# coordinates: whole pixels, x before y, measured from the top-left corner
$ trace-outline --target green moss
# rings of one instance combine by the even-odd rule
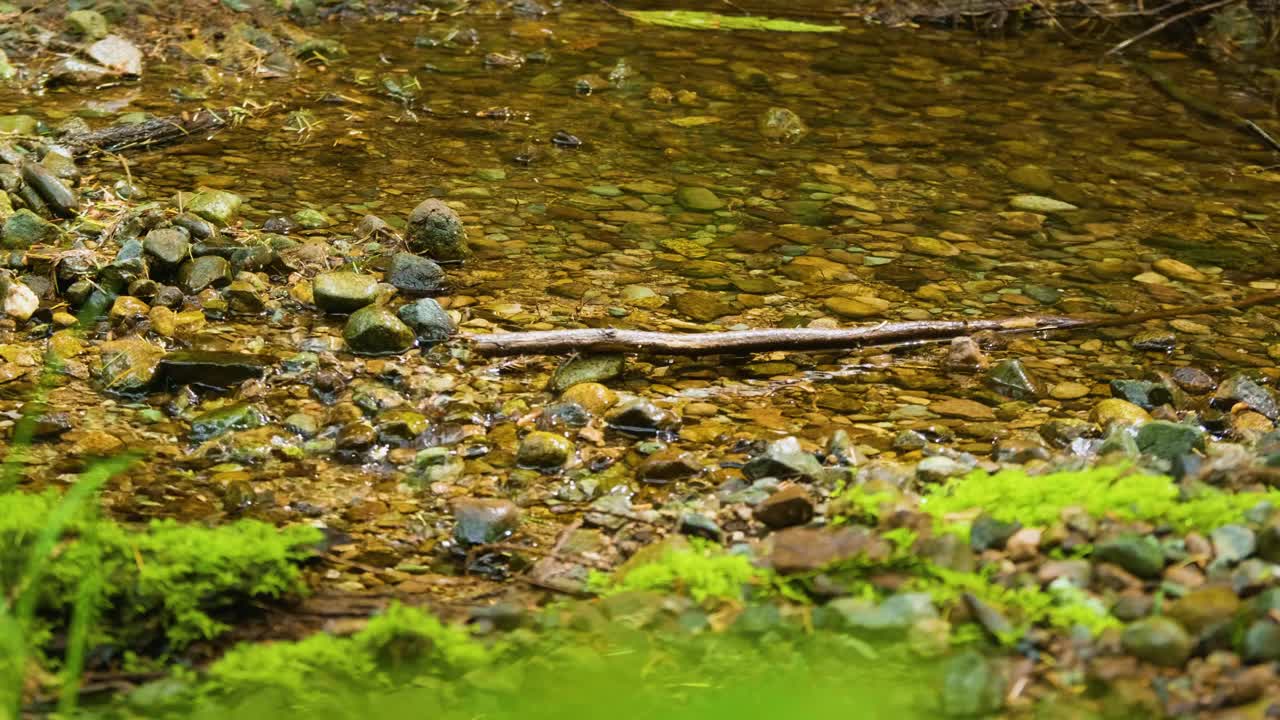
[[[261,522],[245,520],[212,529],[159,520],[140,530],[95,517],[89,508],[77,513],[65,526],[55,552],[44,558],[31,558],[37,540],[61,500],[56,493],[35,494],[13,493],[0,496],[0,587],[7,597],[32,592],[40,616],[55,627],[65,622],[87,577],[100,577],[98,605],[111,627],[110,640],[132,644],[163,638],[172,646],[181,646],[195,640],[213,637],[226,628],[210,614],[252,598],[275,597],[300,589],[300,572],[295,564],[309,553],[308,546],[320,541],[318,530],[303,526],[279,530]],[[43,572],[34,587],[25,587],[27,566],[40,562]]]
[[[593,591],[606,595],[620,592],[645,590],[684,593],[700,603],[709,600],[741,600],[747,586],[769,584],[771,574],[753,566],[748,557],[726,553],[719,547],[705,542],[695,542],[685,547],[665,547],[651,559],[612,575],[594,572],[588,582]]]
[[[1057,522],[1065,508],[1080,507],[1095,516],[1110,515],[1123,520],[1140,520],[1171,524],[1179,530],[1209,531],[1225,524],[1240,521],[1245,512],[1263,502],[1280,505],[1280,491],[1228,494],[1208,487],[1192,497],[1185,497],[1173,480],[1165,476],[1146,474],[1125,466],[1109,466],[1071,472],[1058,472],[1045,475],[1029,475],[1021,469],[1010,469],[991,474],[977,471],[931,490],[922,501],[922,508],[941,521],[954,514],[984,511],[1003,521],[1017,521],[1029,526],[1046,526]]]

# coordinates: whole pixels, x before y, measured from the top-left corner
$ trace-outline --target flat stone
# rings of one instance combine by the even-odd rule
[[[117,35],[109,35],[104,38],[92,44],[85,50],[85,54],[96,63],[122,75],[135,76],[141,75],[143,70],[143,59],[141,51],[130,41]]]
[[[552,376],[548,389],[554,392],[559,393],[575,385],[583,383],[596,383],[621,377],[625,367],[625,356],[621,354],[593,354],[576,356],[560,365]]]
[[[159,361],[164,353],[162,349],[140,338],[130,337],[103,343],[100,347],[100,360],[96,373],[97,379],[106,389],[117,392],[130,393],[143,391],[150,386],[156,374]]]
[[[374,276],[346,271],[320,273],[312,281],[312,294],[315,305],[325,312],[336,313],[348,313],[353,312],[374,302],[377,296],[378,281]]]
[[[1011,208],[1031,212],[1048,214],[1073,211],[1080,209],[1072,204],[1044,196],[1027,194],[1015,196],[1010,201]]]
[[[928,407],[930,411],[944,416],[957,417],[974,420],[995,420],[995,415],[993,409],[986,405],[972,400],[952,398],[932,402]]]
[[[196,350],[181,350],[168,353],[159,361],[158,376],[173,386],[196,385],[220,389],[230,388],[250,379],[261,378],[273,361],[271,357],[237,352]]]
[[[143,247],[146,253],[157,261],[160,267],[172,269],[177,267],[189,258],[191,251],[190,235],[188,231],[180,227],[171,227],[152,230],[144,237]]]
[[[244,200],[238,195],[229,191],[212,189],[197,192],[186,200],[185,207],[186,211],[193,213],[206,220],[223,225],[229,224],[236,216]]]
[[[224,258],[213,255],[207,255],[187,261],[181,265],[177,278],[177,285],[185,294],[194,295],[209,287],[218,288],[224,287],[231,282],[232,274],[230,263]]]
[[[768,564],[779,574],[791,574],[817,571],[833,563],[857,558],[873,563],[883,562],[889,558],[892,550],[888,543],[864,528],[851,527],[824,528],[791,527],[775,533],[771,536],[772,547],[767,557]]]
[[[805,488],[797,485],[792,485],[781,489],[756,506],[753,513],[755,518],[771,528],[776,529],[806,524],[813,518],[815,510],[813,499]]]
[[[937,257],[952,257],[960,254],[960,250],[947,240],[924,236],[913,236],[906,239],[903,244],[903,250],[916,254]]]
[[[765,477],[786,478],[803,478],[807,480],[815,480],[822,475],[823,469],[821,464],[813,454],[804,451],[795,437],[788,437],[770,443],[763,453],[752,458],[743,466],[742,471],[747,478],[753,480]]]
[[[703,212],[710,212],[724,208],[724,202],[710,190],[702,187],[681,187],[676,194],[676,201],[683,207],[688,210]]]
[[[675,448],[667,448],[649,456],[637,466],[636,476],[639,481],[654,485],[661,485],[692,477],[702,472],[703,468],[694,455]]]

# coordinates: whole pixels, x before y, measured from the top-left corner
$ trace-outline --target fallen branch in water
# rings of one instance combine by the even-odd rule
[[[1133,63],[1134,67],[1145,75],[1168,96],[1187,107],[1205,116],[1225,123],[1259,138],[1273,150],[1280,151],[1280,143],[1255,122],[1221,107],[1209,100],[1195,95],[1178,84],[1168,76],[1149,66],[1141,63]]]
[[[69,150],[73,156],[78,157],[100,152],[115,153],[127,150],[160,146],[183,141],[193,136],[219,129],[228,124],[230,116],[202,109],[190,114],[153,119],[134,124],[114,125],[96,130],[65,135],[57,142]]]
[[[612,329],[585,329],[500,333],[466,336],[472,348],[481,355],[494,356],[583,353],[631,353],[690,356],[780,351],[807,351],[852,349],[869,346],[946,340],[979,332],[1018,333],[1073,330],[1131,325],[1147,321],[1236,310],[1280,300],[1279,291],[1221,303],[1179,307],[1146,313],[1114,317],[1028,316],[986,320],[886,322],[869,326],[833,329],[804,328],[788,329],[764,329],[686,334]]]

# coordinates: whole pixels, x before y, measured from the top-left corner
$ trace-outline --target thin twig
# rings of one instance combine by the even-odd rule
[[[1196,7],[1170,17],[1152,26],[1132,37],[1115,45],[1103,55],[1108,56],[1121,52],[1133,44],[1145,38],[1162,30],[1170,25],[1183,19],[1235,3],[1242,0],[1218,0],[1209,4]]]

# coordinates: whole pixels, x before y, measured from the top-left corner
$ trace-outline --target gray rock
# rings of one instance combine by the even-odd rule
[[[21,173],[24,181],[38,193],[52,212],[59,217],[68,218],[74,217],[79,212],[79,199],[75,192],[43,165],[28,161],[21,164]]]
[[[1241,639],[1240,646],[1241,655],[1246,662],[1257,663],[1280,661],[1280,625],[1270,619],[1261,619],[1250,624]]]
[[[427,344],[445,341],[454,334],[456,329],[451,317],[434,299],[424,298],[400,307],[397,313],[399,319],[412,329],[421,343]]]
[[[1213,397],[1213,404],[1225,410],[1238,403],[1243,403],[1255,411],[1274,421],[1280,418],[1280,407],[1270,389],[1244,374],[1236,374],[1222,383]]]
[[[105,37],[108,32],[107,21],[101,13],[93,10],[82,9],[69,12],[64,19],[68,29],[71,33],[89,40],[95,40]]]
[[[1257,538],[1253,530],[1242,525],[1234,524],[1228,524],[1213,530],[1210,535],[1215,555],[1215,563],[1233,565],[1251,556],[1257,548]]]
[[[1041,392],[1039,385],[1030,375],[1019,359],[1006,359],[993,366],[987,373],[987,383],[997,392],[1008,397],[1019,399],[1033,398],[1039,396]]]
[[[823,474],[823,467],[814,455],[803,450],[795,437],[787,437],[770,443],[763,453],[750,459],[742,468],[743,475],[750,480],[754,480],[765,477],[788,478],[797,477],[812,481],[817,479]]]
[[[1173,399],[1169,388],[1162,383],[1149,381],[1129,380],[1118,380],[1111,381],[1110,388],[1113,396],[1127,401],[1145,409],[1150,410],[1157,406],[1172,403]]]
[[[1122,634],[1121,641],[1123,649],[1131,655],[1152,664],[1170,667],[1180,667],[1189,657],[1194,645],[1194,640],[1179,623],[1167,617],[1157,616],[1142,619],[1130,624]]]
[[[375,355],[397,353],[407,350],[413,346],[415,339],[414,331],[389,310],[379,305],[368,305],[354,312],[349,318],[344,328],[343,335],[349,349],[354,353]]]
[[[232,276],[230,264],[225,258],[213,255],[207,255],[189,260],[180,266],[177,278],[177,286],[188,295],[194,295],[209,287],[219,288],[224,287],[231,282]]]
[[[1204,446],[1204,431],[1192,425],[1156,420],[1142,425],[1137,431],[1135,438],[1138,449],[1145,454],[1171,461]]]
[[[419,204],[410,214],[406,230],[406,239],[411,249],[435,260],[446,261],[460,261],[466,259],[470,254],[466,231],[460,218],[454,210],[440,200],[428,199]]]
[[[452,508],[455,522],[453,536],[457,542],[467,545],[475,545],[495,542],[503,539],[510,535],[518,528],[520,520],[520,510],[515,504],[507,500],[484,498],[462,498],[454,502]]]
[[[387,282],[403,292],[416,295],[431,295],[441,292],[445,277],[443,269],[435,261],[409,253],[396,253],[391,258],[387,274]]]
[[[943,713],[952,717],[969,717],[984,716],[997,712],[1003,707],[1006,694],[1006,678],[994,664],[977,651],[967,650],[953,656],[945,662],[943,672],[943,683],[941,700]]]
[[[109,68],[74,57],[64,57],[48,67],[46,73],[48,85],[82,85],[93,84],[103,81],[114,74]]]
[[[152,230],[144,237],[143,245],[145,252],[157,261],[156,265],[162,268],[173,269],[189,258],[191,251],[190,235],[186,229],[179,227],[171,227]]]
[[[376,301],[378,282],[374,276],[346,271],[320,273],[312,282],[313,300],[317,307],[329,313],[351,313]]]
[[[1001,612],[971,593],[965,592],[962,596],[966,606],[970,613],[991,639],[996,642],[1007,642],[1015,631],[1015,627]]]
[[[1158,578],[1164,568],[1165,560],[1162,548],[1156,540],[1149,536],[1126,534],[1103,541],[1094,547],[1093,560],[1112,563],[1141,578]]]
[[[621,354],[592,354],[576,356],[561,364],[554,373],[548,387],[551,391],[559,393],[576,384],[590,382],[601,382],[622,376],[625,365],[625,357]]]
[[[987,513],[983,513],[973,520],[970,529],[970,547],[979,553],[988,549],[1002,549],[1009,538],[1023,527],[1018,521],[1008,522],[1002,521]]]
[[[90,59],[116,73],[131,76],[138,76],[142,74],[142,53],[133,43],[117,35],[110,35],[92,44],[84,52]]]

